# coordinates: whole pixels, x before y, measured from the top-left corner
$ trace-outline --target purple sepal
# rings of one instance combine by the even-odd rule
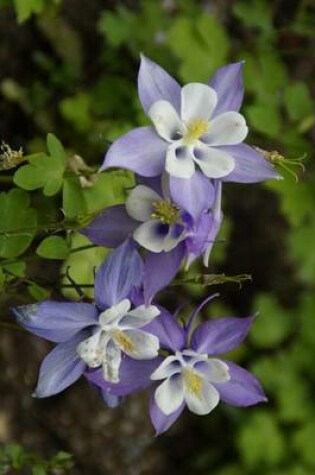
[[[168,285],[172,281],[180,267],[184,254],[184,247],[181,242],[176,248],[169,252],[165,252],[157,253],[147,252],[144,267],[143,287],[145,303],[148,305],[156,293]]]
[[[38,383],[33,397],[41,398],[48,397],[59,393],[77,381],[84,372],[86,368],[85,362],[78,357],[76,351],[77,347],[82,341],[90,336],[89,331],[82,331],[67,342],[59,343],[46,357],[41,364]]]
[[[156,435],[159,435],[167,431],[174,423],[179,417],[183,411],[185,406],[185,402],[175,411],[169,415],[165,415],[158,407],[155,402],[154,398],[154,394],[152,394],[150,402],[150,417],[153,425],[156,431]]]
[[[170,192],[172,200],[181,208],[187,211],[196,221],[202,212],[211,208],[214,200],[214,188],[210,180],[201,173],[197,171],[190,179],[183,179],[170,176]]]
[[[123,397],[119,396],[113,395],[104,390],[101,389],[100,392],[102,398],[104,402],[107,406],[111,408],[115,408],[119,406],[123,400]]]
[[[143,268],[143,263],[134,243],[128,239],[116,249],[112,251],[99,268],[95,277],[95,304],[101,309],[113,306],[128,297],[133,287],[140,285],[142,280]]]
[[[125,205],[118,205],[107,208],[96,216],[92,222],[87,227],[80,229],[80,233],[89,238],[91,242],[100,246],[103,246],[111,248],[115,248],[131,235],[135,229],[139,224],[127,214]]]
[[[208,321],[199,325],[192,334],[191,343],[192,349],[199,353],[206,353],[212,355],[224,353],[235,349],[244,339],[248,333],[255,317],[240,318],[232,317],[225,317]]]
[[[158,65],[143,55],[141,55],[141,62],[138,77],[138,92],[140,101],[144,110],[147,114],[153,103],[160,100],[169,101],[180,114],[181,94],[181,88],[177,81],[170,76],[167,72]]]
[[[228,404],[236,406],[249,406],[268,401],[268,400],[259,382],[251,373],[232,362],[223,360],[229,367],[231,379],[225,383],[215,383],[214,386],[219,390],[221,400]]]
[[[179,326],[175,317],[162,307],[159,307],[161,313],[153,320],[149,324],[144,327],[144,330],[158,337],[160,342],[160,348],[170,350],[174,352],[182,350],[185,345],[185,333],[182,327]]]
[[[225,182],[250,183],[256,183],[271,179],[279,179],[280,176],[272,165],[259,153],[251,147],[243,143],[238,145],[219,147],[218,148],[228,153],[234,157],[235,161],[235,168],[231,173],[222,179]]]
[[[108,150],[100,170],[105,170],[111,167],[118,167],[130,170],[142,176],[149,177],[161,175],[164,170],[165,159],[167,147],[167,142],[160,138],[152,127],[143,127],[132,130],[115,141]]]
[[[22,306],[13,309],[17,319],[18,323],[32,333],[47,340],[55,342],[64,342],[68,340],[83,329],[97,324],[97,312],[95,306],[91,304],[83,303],[47,301],[41,303]]]
[[[149,360],[138,360],[132,359],[125,355],[123,355],[120,370],[120,383],[109,383],[104,378],[102,369],[88,370],[85,375],[89,381],[98,386],[107,394],[117,396],[124,396],[144,389],[152,384],[150,377],[153,372],[159,365],[163,359],[159,357]]]
[[[239,111],[240,108],[243,101],[244,92],[243,79],[243,67],[244,61],[233,63],[218,69],[211,80],[209,85],[217,92],[218,98],[218,102],[214,112],[213,117],[217,116],[228,111]]]

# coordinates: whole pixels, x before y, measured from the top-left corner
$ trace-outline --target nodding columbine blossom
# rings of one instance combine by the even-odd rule
[[[132,234],[134,240],[146,249],[153,253],[168,253],[181,244],[183,248],[183,255],[186,259],[186,269],[198,257],[202,255],[204,264],[208,265],[209,256],[222,221],[221,204],[221,182],[217,180],[214,184],[197,171],[192,179],[188,180],[169,177],[165,174],[160,178],[142,179],[138,185],[131,191],[125,205],[117,205],[106,209],[102,212],[85,228],[80,231],[94,243],[108,247],[117,245]]]
[[[95,304],[47,301],[37,304],[22,306],[14,309],[18,322],[31,333],[58,344],[43,361],[40,371],[38,384],[35,393],[36,397],[45,397],[59,393],[76,381],[88,368],[100,367],[104,378],[114,384],[119,383],[121,361],[125,358],[140,360],[149,360],[158,356],[159,342],[158,337],[142,329],[161,312],[153,305],[139,305],[132,309],[132,295],[135,289],[142,284],[144,266],[141,258],[131,241],[126,241],[110,254],[98,270],[95,277]],[[113,398],[108,398],[109,405],[115,405]]]
[[[138,79],[139,98],[144,110],[153,123],[153,127],[140,127],[119,138],[109,149],[101,169],[112,167],[122,167],[133,171],[141,176],[150,177],[161,175],[165,170],[173,177],[189,179],[193,176],[197,167],[208,178],[247,183],[257,182],[279,177],[274,168],[260,153],[243,143],[248,131],[244,117],[239,113],[244,93],[242,74],[243,62],[230,64],[217,70],[209,84],[191,83],[181,87],[164,69],[142,55]]]
[[[200,324],[192,331],[193,322],[203,306],[210,300],[213,296],[204,301],[192,314],[186,326],[180,326],[173,315],[161,308],[161,314],[147,326],[146,330],[157,336],[160,342],[160,348],[167,352],[166,357],[159,356],[144,366],[141,361],[125,360],[122,364],[122,375],[120,383],[116,385],[111,384],[105,381],[100,370],[90,371],[87,376],[90,381],[100,387],[106,393],[117,397],[132,393],[152,384],[153,390],[150,405],[150,414],[152,422],[158,435],[165,432],[178,418],[186,406],[189,410],[198,415],[208,414],[217,406],[220,400],[233,406],[248,406],[268,401],[258,380],[251,373],[232,362],[216,356],[234,350],[244,339],[248,333],[253,322],[253,317],[243,318],[228,317],[211,320]]]

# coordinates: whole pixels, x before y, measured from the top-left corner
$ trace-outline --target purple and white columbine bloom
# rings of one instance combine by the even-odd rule
[[[209,256],[222,220],[221,205],[221,182],[217,180],[214,184],[200,173],[196,172],[190,180],[169,177],[165,174],[160,178],[142,179],[139,184],[133,189],[128,197],[125,205],[117,205],[103,211],[81,232],[89,238],[94,243],[108,247],[115,246],[132,234],[135,241],[146,249],[153,253],[170,252],[182,242],[187,268],[193,260],[202,255],[204,264],[208,265]]]
[[[243,143],[248,131],[244,117],[238,112],[242,104],[244,91],[242,76],[242,62],[230,64],[217,70],[209,84],[191,83],[181,87],[165,70],[142,55],[138,79],[138,87],[139,97],[144,110],[153,123],[153,127],[140,127],[128,133],[119,139],[109,148],[101,169],[104,170],[110,167],[122,167],[133,171],[141,176],[149,177],[161,175],[165,170],[173,177],[188,179],[192,177],[197,166],[206,177],[236,182],[251,183],[279,177],[272,165],[259,153]]]
[[[268,401],[258,380],[249,372],[232,362],[221,358],[216,358],[219,354],[228,352],[236,348],[244,339],[248,333],[253,321],[253,317],[243,318],[226,317],[205,322],[200,324],[191,332],[191,328],[195,318],[204,304],[211,299],[207,299],[192,315],[187,325],[182,327],[177,323],[176,318],[165,310],[161,308],[161,314],[147,326],[146,330],[158,336],[161,349],[168,351],[168,355],[164,358],[160,356],[150,362],[150,366],[141,367],[141,362],[136,366],[134,361],[130,360],[123,366],[122,373],[125,375],[117,385],[110,384],[104,381],[99,370],[92,371],[87,375],[91,382],[101,387],[104,392],[118,396],[129,394],[149,386],[150,384],[155,386],[150,403],[150,414],[152,422],[158,434],[165,432],[178,418],[186,406],[193,412],[199,415],[208,414],[216,407],[220,400],[234,406],[248,406]]]
[[[159,343],[158,337],[142,329],[161,312],[154,305],[139,305],[132,309],[132,295],[135,288],[141,286],[143,275],[143,262],[131,241],[126,241],[108,256],[95,275],[95,304],[47,301],[37,304],[21,306],[14,309],[18,322],[25,328],[36,335],[58,344],[43,361],[40,371],[38,384],[35,393],[36,397],[47,397],[62,391],[73,383],[89,368],[100,367],[104,378],[114,384],[119,383],[121,359],[127,357],[137,360],[150,360],[158,355]]]

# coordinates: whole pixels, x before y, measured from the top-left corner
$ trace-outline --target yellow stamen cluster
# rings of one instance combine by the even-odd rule
[[[112,334],[114,338],[124,351],[133,352],[135,352],[136,348],[134,344],[130,338],[123,332],[117,329],[116,329],[112,331]]]
[[[185,383],[187,390],[197,396],[199,396],[202,390],[203,384],[203,380],[201,376],[200,376],[195,372],[191,370],[186,370],[184,374],[185,382]]]
[[[151,217],[160,221],[164,224],[170,224],[168,225],[175,224],[178,220],[179,218],[178,213],[178,209],[175,205],[168,201],[159,201],[153,203],[154,212],[152,213]]]
[[[185,145],[191,145],[197,140],[204,134],[208,132],[209,124],[207,120],[203,119],[195,119],[189,123],[187,129],[186,133],[184,134],[183,141]]]
[[[2,142],[0,148],[0,170],[5,170],[13,168],[20,164],[22,162],[26,160],[26,158],[24,155],[23,149],[21,148],[18,150],[12,150],[10,146],[4,142]]]

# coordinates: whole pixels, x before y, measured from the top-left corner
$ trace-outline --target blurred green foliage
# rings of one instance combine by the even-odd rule
[[[312,135],[315,119],[312,78],[308,74],[315,14],[311,1],[293,2],[292,10],[284,15],[278,9],[287,9],[282,1],[280,7],[266,0],[236,0],[230,9],[219,2],[196,2],[192,0],[162,1],[150,0],[139,2],[131,8],[121,2],[109,10],[104,3],[97,22],[97,34],[91,44],[85,45],[84,35],[74,27],[63,10],[63,2],[43,0],[14,0],[18,23],[24,22],[32,16],[33,26],[45,39],[50,48],[35,48],[31,56],[33,72],[27,80],[4,76],[0,84],[2,99],[16,108],[31,122],[34,132],[23,145],[27,151],[26,160],[15,172],[1,171],[0,180],[9,187],[0,196],[0,288],[4,292],[15,282],[27,283],[27,301],[45,299],[54,288],[50,282],[40,284],[30,279],[26,265],[36,249],[37,259],[63,259],[61,272],[64,296],[78,298],[65,275],[67,270],[76,283],[93,283],[93,269],[100,263],[107,251],[99,248],[87,248],[89,241],[73,231],[88,221],[95,212],[107,206],[122,202],[133,183],[132,175],[124,171],[96,174],[109,142],[133,127],[147,123],[137,98],[136,79],[139,52],[143,52],[183,81],[207,81],[217,67],[227,62],[243,59],[246,91],[244,111],[251,129],[250,142],[265,150],[278,150],[287,159],[277,164],[285,179],[261,185],[275,197],[285,226],[280,247],[285,260],[293,270],[293,286],[298,292],[282,300],[276,292],[257,294],[252,311],[260,311],[245,351],[235,355],[259,377],[270,398],[268,406],[242,410],[221,408],[226,418],[217,431],[230,434],[231,445],[223,443],[211,449],[208,443],[209,438],[215,443],[212,424],[201,422],[202,438],[198,437],[198,450],[191,454],[185,468],[192,473],[228,475],[313,475],[315,468],[315,407],[313,398],[315,383],[314,361],[315,353],[315,255],[313,244],[315,233],[315,172]],[[217,244],[212,260],[213,265],[224,265],[227,246]],[[194,298],[203,296],[204,288],[189,284],[184,287]],[[227,240],[234,223],[227,218],[219,239]],[[305,154],[305,173],[292,162]],[[52,134],[48,135],[46,153],[43,137],[52,131],[61,139],[64,145]],[[284,165],[299,175],[299,184],[286,170]],[[6,9],[13,2],[1,1],[0,5]],[[87,296],[92,296],[91,288],[83,288]],[[265,229],[266,234],[273,235],[274,229]],[[226,200],[224,208],[229,212],[229,204]]]

